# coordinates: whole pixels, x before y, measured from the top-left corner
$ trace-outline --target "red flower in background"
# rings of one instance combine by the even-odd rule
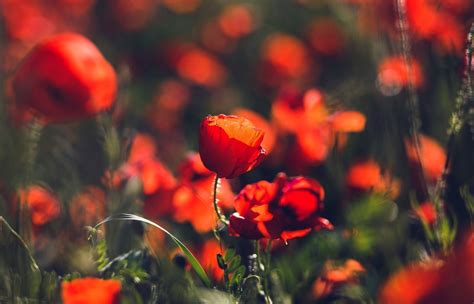
[[[226,68],[221,63],[217,57],[206,51],[192,44],[180,43],[171,43],[169,47],[167,48],[165,56],[171,65],[176,71],[179,76],[194,83],[205,87],[214,88],[220,86],[226,81],[227,75]]]
[[[441,176],[443,172],[446,159],[446,154],[444,150],[438,142],[431,138],[422,134],[419,138],[420,157],[425,177],[426,177],[429,182],[436,182]],[[419,162],[416,151],[415,145],[410,140],[405,140],[405,146],[409,162],[413,165],[415,165]]]
[[[360,161],[355,163],[348,169],[346,177],[346,183],[350,190],[358,192],[372,191],[386,193],[391,197],[395,199],[398,195],[400,190],[400,182],[396,179],[392,178],[387,172],[383,172],[379,164],[372,160],[366,160],[364,161]]]
[[[400,270],[389,278],[382,288],[379,295],[379,302],[384,304],[397,303],[470,303],[474,297],[474,254],[474,234],[472,230],[467,233],[458,246],[456,246],[451,254],[443,260],[437,259],[433,259],[423,263],[418,263],[412,264]]]
[[[213,207],[212,196],[212,190],[215,174],[207,169],[203,164],[198,154],[193,153],[184,161],[180,168],[181,177],[172,198],[173,206],[173,216],[176,221],[181,222],[190,222],[195,230],[200,233],[210,232],[215,226],[216,222],[216,215]],[[234,195],[228,181],[223,178],[220,183],[217,193],[218,204],[221,209],[230,209]]]
[[[285,174],[279,174],[273,182],[262,181],[247,185],[237,196],[234,202],[236,213],[232,214],[230,218],[229,233],[234,236],[239,236],[251,239],[267,238],[287,240],[307,235],[314,228],[318,229],[323,228],[329,229],[333,227],[329,221],[319,216],[323,207],[324,191],[321,185],[315,180],[303,177],[288,178]]]
[[[105,218],[106,212],[106,196],[103,190],[94,186],[89,186],[73,197],[69,205],[69,212],[73,226],[78,230],[82,229],[86,226],[92,226],[96,224],[101,220]]]
[[[130,150],[130,154],[126,163],[113,173],[106,173],[106,178],[110,179],[111,187],[118,187],[128,182],[133,179],[137,179],[141,182],[142,190],[145,198],[144,213],[151,218],[155,218],[159,215],[166,215],[172,212],[171,198],[176,185],[176,181],[173,175],[161,162],[156,156],[157,150],[154,138],[149,135],[138,133],[133,139]]]
[[[266,152],[261,146],[264,136],[264,132],[256,127],[248,120],[241,117],[231,115],[227,116],[222,114],[217,116],[208,116],[201,122],[199,137],[199,152],[204,165],[210,170],[216,173],[219,178],[234,178],[251,170],[262,162],[266,156]]]
[[[218,19],[218,23],[220,28],[225,35],[232,38],[237,39],[247,35],[253,31],[256,27],[254,18],[252,10],[247,5],[239,4],[234,4],[226,7],[220,15]]]
[[[88,117],[110,108],[114,101],[117,89],[117,80],[115,71],[92,42],[79,34],[69,33],[64,33],[49,38],[40,43],[29,53],[20,66],[13,78],[13,88],[17,106],[30,108],[48,122],[61,122]]]
[[[290,156],[291,157],[295,156],[297,162],[302,162],[304,166],[311,164],[319,163],[325,160],[328,153],[338,139],[338,144],[342,147],[345,142],[345,133],[352,132],[361,132],[365,127],[366,119],[362,113],[354,111],[338,111],[332,114],[324,101],[324,95],[320,90],[314,89],[309,89],[303,93],[295,88],[288,87],[281,91],[272,105],[272,115],[277,125],[281,131],[296,135],[296,144]]]
[[[263,43],[261,51],[263,66],[263,71],[262,79],[264,83],[275,86],[278,86],[288,81],[303,81],[305,84],[317,74],[317,67],[314,66],[308,49],[302,41],[295,37],[287,34],[279,33],[275,33],[267,37]]]
[[[319,18],[311,23],[308,28],[307,32],[307,36],[311,45],[316,52],[321,55],[328,56],[339,55],[344,49],[346,43],[346,39],[345,35],[340,26],[336,21],[331,18]]]
[[[62,300],[64,304],[82,304],[86,303],[91,304],[118,304],[120,301],[120,295],[121,285],[120,281],[109,279],[111,280],[106,280],[95,278],[89,278],[84,278],[76,279],[69,282],[63,281],[61,285],[61,290]]]
[[[420,220],[429,225],[433,225],[436,221],[437,217],[437,213],[435,205],[431,202],[428,201],[421,204],[414,210],[416,215],[420,218]]]
[[[57,197],[49,190],[41,186],[37,185],[33,185],[25,189],[21,189],[19,193],[19,199],[20,203],[27,205],[31,216],[31,220],[34,227],[42,226],[48,223],[59,216],[60,212],[60,203]]]
[[[343,265],[337,265],[332,261],[328,261],[325,263],[323,271],[320,277],[318,277],[312,286],[312,295],[314,299],[318,299],[323,298],[327,296],[335,289],[343,285],[348,284],[354,284],[358,283],[359,279],[358,278],[359,274],[365,272],[365,268],[357,261],[353,259],[347,259]]]
[[[402,87],[407,87],[410,80],[409,73],[409,69],[403,57],[399,56],[391,56],[383,59],[378,68],[378,81],[384,93],[394,89],[393,93],[388,95],[394,95],[400,91]],[[411,79],[415,88],[422,87],[424,80],[424,75],[420,64],[416,59],[412,59],[410,70],[412,74]]]
[[[197,255],[199,261],[206,270],[210,273],[212,277],[215,281],[219,281],[223,279],[224,272],[218,265],[217,258],[217,254],[222,253],[219,242],[214,239],[209,239],[204,242],[201,247]]]

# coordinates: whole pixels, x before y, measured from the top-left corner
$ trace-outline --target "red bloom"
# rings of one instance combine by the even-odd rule
[[[116,280],[106,280],[95,278],[81,278],[69,282],[63,281],[61,285],[62,289],[62,300],[64,304],[82,304],[86,303],[91,304],[118,304],[120,300],[120,295],[121,283]]]
[[[266,155],[266,151],[261,146],[264,136],[264,132],[256,127],[248,120],[241,117],[231,115],[227,116],[222,114],[217,116],[207,116],[202,122],[200,127],[199,142],[199,150],[201,158],[205,166],[210,170],[217,173],[218,177],[229,178],[234,178],[251,170],[263,161]]]
[[[319,216],[323,206],[324,190],[320,184],[315,180],[303,177],[288,178],[285,174],[279,174],[273,183],[262,181],[248,185],[237,196],[234,203],[237,212],[231,215],[229,230],[231,235],[254,239],[266,238],[287,240],[307,235],[314,228],[333,228],[328,220]]]
[[[216,215],[213,207],[212,196],[212,189],[215,175],[204,166],[198,154],[191,154],[181,167],[181,180],[173,195],[172,204],[173,202],[173,216],[176,221],[181,222],[190,222],[196,231],[202,233],[211,231],[216,226]],[[220,186],[217,193],[218,203],[221,208],[230,209],[234,195],[227,180],[220,180]]]
[[[69,205],[69,211],[71,218],[72,223],[74,227],[78,230],[83,228],[88,225],[94,225],[104,218],[106,214],[106,196],[103,190],[97,187],[93,186],[88,186],[81,192],[75,195],[72,199]]]
[[[31,216],[32,224],[35,226],[41,226],[46,224],[55,218],[59,216],[60,210],[60,203],[58,199],[52,192],[41,186],[34,185],[20,191],[20,202],[27,205],[29,209]]]
[[[117,81],[115,71],[92,42],[80,35],[72,33],[66,33],[57,35],[45,40],[32,50],[19,68],[13,79],[13,86],[16,102],[20,106],[27,106],[36,112],[45,120],[49,122],[60,122],[92,116],[111,107],[117,91]]]
[[[214,239],[209,239],[204,242],[201,247],[197,255],[198,259],[203,266],[211,275],[214,280],[218,281],[222,280],[224,275],[224,271],[218,266],[217,258],[217,254],[222,253],[219,242]]]
[[[354,163],[349,169],[346,176],[346,182],[348,187],[352,190],[356,192],[372,191],[386,193],[392,198],[396,198],[399,194],[400,190],[400,182],[398,179],[394,178],[387,172],[383,172],[379,164],[372,160],[367,160]]]
[[[410,80],[408,67],[404,60],[401,56],[392,56],[386,58],[379,64],[378,71],[378,81],[380,85],[383,90],[388,92],[392,88],[397,94],[401,87],[406,87]],[[424,81],[424,77],[422,69],[420,63],[416,60],[414,58],[411,64],[410,69],[412,75],[411,79],[415,88],[422,86]],[[394,94],[389,93],[390,96]]]
[[[425,202],[420,205],[414,210],[416,215],[424,222],[430,225],[434,224],[437,218],[437,212],[435,207],[434,204],[428,201],[429,202]]]
[[[420,156],[421,162],[425,176],[430,182],[434,182],[441,176],[443,172],[446,159],[446,154],[444,150],[438,142],[431,138],[422,134],[419,139],[420,143]],[[416,164],[418,161],[415,145],[409,140],[405,140],[405,145],[408,158],[411,164]]]

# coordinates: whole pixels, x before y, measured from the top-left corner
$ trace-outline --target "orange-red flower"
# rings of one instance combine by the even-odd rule
[[[437,212],[435,207],[433,203],[428,201],[421,204],[414,210],[416,215],[420,218],[420,220],[427,224],[431,225],[434,224],[437,218]]]
[[[133,139],[128,160],[119,169],[112,173],[106,173],[106,178],[113,179],[110,181],[112,187],[117,187],[136,177],[141,183],[142,187],[142,191],[145,197],[144,213],[151,218],[161,215],[169,214],[171,211],[171,200],[172,194],[176,186],[176,181],[173,175],[161,162],[156,155],[157,148],[154,139],[149,135],[138,133]]]
[[[389,278],[382,288],[379,295],[379,302],[384,304],[399,303],[413,304],[418,303],[470,303],[474,297],[474,252],[474,233],[472,230],[467,233],[458,246],[456,246],[452,253],[444,259],[433,259],[423,263],[417,263],[409,265],[399,271]]]
[[[230,220],[229,233],[234,236],[240,236],[251,239],[258,239],[263,238],[287,240],[305,236],[314,228],[333,228],[328,220],[319,216],[323,208],[324,190],[320,184],[315,180],[303,177],[289,178],[281,172],[273,182],[262,181],[248,185],[239,193],[234,202],[235,208],[237,212],[231,215]]]
[[[30,107],[44,120],[50,122],[62,122],[74,119],[78,119],[94,115],[111,107],[114,101],[117,89],[117,80],[115,71],[92,42],[79,34],[65,33],[50,37],[35,47],[27,56],[15,74],[13,80],[13,86],[15,98],[18,105]]]
[[[381,85],[382,92],[387,92],[388,95],[393,95],[399,92],[402,87],[406,87],[411,79],[414,87],[421,87],[424,81],[424,75],[421,66],[417,60],[413,59],[410,68],[406,64],[403,57],[399,56],[391,56],[383,59],[378,68],[378,80],[380,87]],[[409,76],[409,72],[411,72],[411,76]],[[390,93],[392,89],[394,93]]]
[[[351,190],[360,191],[367,191],[386,192],[390,197],[395,198],[398,196],[400,188],[400,182],[396,179],[392,178],[387,172],[383,172],[378,164],[372,160],[367,160],[354,163],[349,169],[346,176],[346,181],[347,185]]]
[[[219,281],[223,278],[224,272],[218,265],[217,258],[217,254],[222,253],[219,242],[214,239],[209,239],[204,242],[201,247],[199,252],[198,252],[197,256],[199,260],[202,265],[211,275],[214,280]]]
[[[173,216],[176,221],[181,222],[190,222],[195,230],[200,233],[210,232],[216,226],[216,215],[213,207],[212,196],[212,190],[215,174],[207,169],[203,164],[198,154],[195,153],[188,156],[181,166],[180,170],[181,176],[179,183],[173,195]],[[218,204],[220,208],[230,209],[234,195],[227,180],[223,179],[220,182],[217,194]]]
[[[46,224],[52,220],[58,217],[60,213],[60,203],[57,197],[49,190],[41,186],[37,185],[33,185],[25,189],[20,190],[19,195],[20,203],[25,204],[28,206],[31,216],[32,224],[37,227],[41,226]]]
[[[419,140],[420,155],[421,162],[425,176],[429,182],[435,182],[439,178],[440,178],[443,172],[446,159],[446,154],[444,150],[439,143],[435,140],[425,135],[420,135]],[[408,158],[411,164],[417,164],[419,160],[418,159],[415,146],[412,141],[405,140],[405,145]]]
[[[353,259],[347,259],[343,265],[337,265],[332,261],[328,261],[325,263],[322,275],[316,279],[312,286],[312,294],[315,299],[323,298],[330,294],[334,289],[344,284],[353,284],[358,282],[358,274],[365,272],[364,267],[357,261]]]
[[[88,277],[73,280],[69,282],[63,281],[61,285],[62,291],[61,290],[63,304],[118,304],[120,300],[120,295],[121,285],[120,281],[109,279],[111,280],[106,280],[95,278],[86,278]]]
[[[229,37],[236,39],[247,35],[253,31],[255,27],[255,22],[254,18],[253,13],[249,7],[245,5],[239,4],[234,4],[226,7],[218,18],[218,22],[221,29],[223,33]]]
[[[322,55],[329,56],[333,55],[337,55],[341,53],[345,47],[346,39],[345,35],[340,26],[336,21],[330,18],[319,18],[310,24],[307,35],[311,45],[316,52]]]
[[[256,127],[248,120],[241,117],[230,115],[229,116],[221,114],[217,116],[207,116],[202,122],[200,127],[199,142],[199,152],[204,165],[210,170],[216,173],[218,177],[229,178],[234,178],[251,170],[263,161],[266,155],[266,151],[261,146],[264,136],[264,132]]]
[[[282,131],[294,134],[296,137],[296,146],[293,153],[298,162],[303,162],[307,164],[319,163],[325,160],[328,153],[333,146],[337,139],[342,139],[337,143],[344,144],[344,139],[345,133],[354,132],[361,132],[365,127],[366,119],[362,113],[355,111],[337,111],[331,114],[327,106],[324,101],[324,96],[321,91],[313,88],[308,90],[303,93],[293,87],[288,87],[283,90],[273,103],[272,108],[272,114],[278,126]]]
[[[262,81],[268,85],[277,86],[290,81],[302,81],[306,84],[317,74],[318,70],[312,60],[308,49],[301,40],[293,36],[282,33],[273,33],[265,39],[261,48],[262,64]]]
[[[106,199],[105,192],[101,189],[97,187],[93,186],[88,186],[81,192],[75,195],[72,199],[69,205],[69,211],[71,219],[73,225],[77,230],[82,229],[86,226],[92,226],[96,224],[105,217],[106,213]]]

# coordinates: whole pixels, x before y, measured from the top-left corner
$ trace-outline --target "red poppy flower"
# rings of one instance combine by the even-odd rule
[[[241,117],[230,115],[229,116],[221,114],[217,116],[207,116],[202,122],[200,127],[199,142],[199,150],[201,158],[205,166],[222,178],[234,178],[251,170],[263,161],[266,155],[266,151],[261,146],[264,136],[264,132],[256,127],[248,120]]]
[[[365,191],[372,191],[386,193],[392,198],[396,198],[398,196],[400,189],[400,182],[396,179],[392,178],[387,172],[383,172],[379,165],[374,160],[367,160],[354,163],[349,169],[346,176],[346,182],[348,187],[356,192]]]
[[[342,265],[337,265],[332,261],[328,261],[325,263],[322,275],[316,279],[312,286],[312,295],[314,299],[319,299],[327,296],[336,288],[341,286],[345,284],[354,284],[358,283],[358,274],[365,272],[365,268],[357,261],[353,259],[349,259]]]
[[[421,204],[414,210],[416,215],[424,222],[430,225],[434,224],[437,218],[437,212],[435,207],[433,203],[428,201]]]
[[[248,185],[239,193],[234,202],[236,212],[230,218],[229,231],[231,235],[254,239],[266,238],[287,240],[307,235],[314,228],[333,228],[329,221],[319,216],[323,207],[324,191],[321,185],[315,180],[303,177],[289,178],[281,172],[273,182],[262,181]]]
[[[327,56],[337,55],[341,53],[344,48],[346,43],[346,39],[345,35],[340,26],[336,21],[331,18],[319,18],[310,24],[307,35],[311,45],[315,51],[322,55]]]
[[[406,266],[389,278],[382,288],[379,295],[379,302],[384,304],[397,303],[470,303],[474,297],[474,252],[474,233],[472,230],[467,233],[458,246],[454,248],[453,252],[443,259],[432,259],[422,263],[416,263]]]
[[[273,125],[269,122],[262,116],[255,112],[251,110],[243,108],[238,108],[232,112],[232,114],[247,119],[253,123],[256,127],[264,131],[265,135],[263,140],[261,144],[264,149],[269,153],[271,152],[274,146],[276,139],[276,131]]]
[[[27,106],[35,111],[47,122],[62,122],[74,119],[78,119],[94,115],[111,107],[117,91],[117,81],[115,71],[92,42],[79,34],[69,33],[57,35],[45,40],[34,48],[25,59],[13,77],[13,88],[17,104]]]
[[[211,231],[216,226],[216,215],[213,207],[212,196],[212,190],[215,174],[204,167],[198,154],[191,154],[184,162],[180,169],[181,175],[180,181],[173,195],[172,204],[173,202],[173,216],[176,221],[181,222],[190,222],[196,231],[202,233]],[[234,196],[228,181],[224,179],[221,180],[217,194],[218,204],[221,209],[230,209]]]
[[[429,182],[435,182],[441,176],[443,172],[446,159],[446,154],[444,150],[439,143],[435,140],[422,134],[419,138],[420,157],[424,172],[425,176]],[[411,164],[416,164],[418,161],[415,145],[409,140],[405,140],[405,145],[408,158]]]
[[[81,192],[75,195],[72,199],[69,205],[69,211],[71,218],[72,223],[74,227],[78,230],[83,228],[88,225],[94,225],[104,218],[106,213],[106,198],[105,194],[103,190],[97,187],[93,186],[88,186]]]
[[[61,285],[62,291],[62,300],[64,304],[81,304],[85,303],[92,304],[118,304],[120,300],[120,293],[121,285],[120,281],[109,279],[111,280],[106,280],[95,278],[80,278],[69,282],[63,281]]]
[[[392,87],[396,87],[399,92],[401,87],[406,87],[410,79],[409,74],[408,75],[409,70],[407,65],[404,60],[401,56],[392,56],[386,58],[379,64],[378,71],[378,81],[381,86],[387,90]],[[418,88],[422,85],[424,81],[424,77],[422,69],[420,64],[417,60],[413,59],[411,65],[410,70],[412,74],[411,80],[413,81],[413,85]]]
[[[217,258],[217,254],[222,253],[221,248],[219,242],[214,239],[209,239],[204,242],[201,247],[197,255],[198,259],[204,268],[211,274],[212,278],[216,281],[221,281],[224,275],[224,271],[218,266]]]
[[[223,33],[229,37],[237,39],[246,35],[252,32],[255,28],[255,22],[252,10],[251,11],[250,7],[242,4],[233,4],[226,7],[218,18],[218,22],[221,29]]]
[[[35,226],[41,226],[46,224],[52,220],[58,217],[60,213],[60,203],[57,197],[49,190],[41,186],[37,185],[33,185],[25,189],[20,190],[19,197],[20,202],[27,205],[29,209],[31,216],[32,224]]]

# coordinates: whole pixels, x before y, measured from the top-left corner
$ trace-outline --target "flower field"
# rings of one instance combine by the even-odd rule
[[[129,304],[176,303],[401,303],[474,303],[474,2],[470,0],[133,0],[0,0],[0,274],[0,303]]]

